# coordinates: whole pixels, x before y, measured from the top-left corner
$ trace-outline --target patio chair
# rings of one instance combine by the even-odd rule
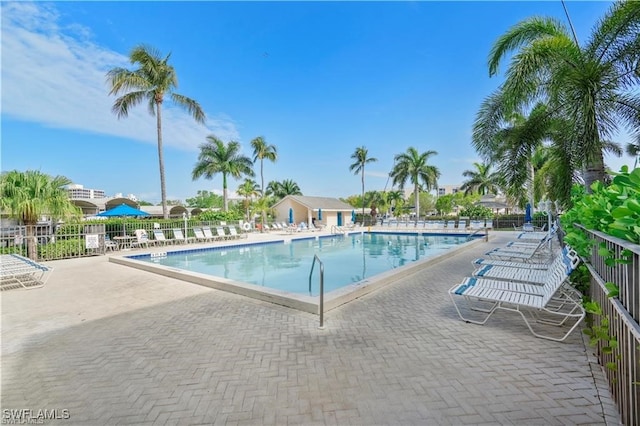
[[[205,242],[212,241],[212,239],[207,238],[204,234],[202,228],[198,227],[194,227],[193,229],[195,236],[195,241],[198,242]]]
[[[106,251],[115,251],[120,249],[119,244],[115,241],[111,240],[109,234],[105,234],[104,241],[105,252]]]
[[[138,229],[134,231],[134,232],[136,239],[136,240],[131,242],[131,247],[144,247],[148,248],[149,244],[155,244],[155,242],[151,242],[148,237],[146,230],[142,229]]]
[[[158,245],[166,245],[170,243],[173,243],[175,241],[172,239],[167,239],[164,233],[161,229],[154,229],[153,231],[154,239]]]
[[[214,235],[211,227],[207,226],[203,226],[203,232],[206,238],[207,238],[211,241],[219,241],[225,239],[219,235]]]
[[[495,280],[473,277],[466,278],[463,282],[452,287],[449,291],[449,295],[460,318],[466,322],[482,325],[486,323],[497,310],[502,310],[519,313],[532,334],[537,337],[555,341],[564,341],[584,318],[586,314],[582,305],[581,294],[568,283],[568,275],[560,268],[556,268],[553,274],[549,274],[542,285],[536,283]],[[560,327],[568,326],[568,330],[559,337],[547,334],[533,328],[532,323],[548,324]],[[456,301],[457,299],[466,302],[466,309],[462,308]]]
[[[553,248],[549,240],[542,240],[531,245],[525,244],[514,244],[513,242],[503,247],[496,248],[485,253],[485,255],[495,259],[503,260],[529,262],[538,262],[543,258],[550,259],[553,255]]]
[[[548,269],[552,262],[529,263],[514,261],[509,261],[494,259],[481,258],[477,258],[472,261],[472,265],[479,267],[486,265],[505,266],[516,268],[539,269]],[[572,249],[566,246],[561,251],[572,257],[578,257],[577,253]]]
[[[224,226],[219,226],[215,228],[214,227],[216,234],[217,232],[217,238],[220,240],[229,240],[234,238],[227,234],[226,233],[223,227]]]
[[[581,261],[576,252],[567,248],[568,249],[562,251],[546,269],[538,268],[527,268],[526,265],[518,267],[491,264],[487,264],[481,267],[472,273],[472,276],[490,279],[525,282],[530,283],[543,284],[548,280],[550,275],[557,273],[561,274],[564,272],[568,277]]]
[[[8,290],[18,288],[30,289],[43,287],[50,276],[54,268],[43,265],[28,258],[15,254],[7,254],[5,255],[0,255],[0,290]]]
[[[173,228],[172,230],[174,238],[174,242],[182,244],[187,244],[194,239],[185,237],[182,230],[178,228]]]
[[[229,239],[240,239],[244,235],[245,239],[249,237],[245,234],[239,234],[235,226],[230,226],[228,227],[229,231]]]

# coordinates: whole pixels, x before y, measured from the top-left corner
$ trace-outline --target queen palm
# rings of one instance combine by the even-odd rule
[[[482,195],[490,194],[497,194],[499,187],[499,175],[495,172],[491,172],[492,164],[474,162],[473,165],[475,169],[473,170],[466,170],[462,173],[464,177],[469,178],[461,185],[460,189],[465,191],[465,194],[478,193]]]
[[[44,215],[48,215],[54,220],[81,216],[81,212],[69,199],[65,186],[72,183],[69,179],[63,176],[52,177],[37,171],[30,171],[22,172],[15,170],[2,173],[0,177],[0,209],[11,217],[20,220],[26,227],[27,254],[30,259],[37,260],[37,244],[35,236],[35,226],[40,218]]]
[[[531,104],[537,99],[543,99],[548,105],[553,116],[566,118],[570,124],[571,148],[574,158],[580,159],[578,165],[583,171],[585,184],[588,189],[593,181],[603,181],[605,177],[603,150],[606,146],[606,141],[624,125],[634,128],[640,127],[640,97],[637,88],[640,76],[636,71],[640,51],[638,45],[640,14],[640,1],[615,2],[593,29],[587,42],[582,47],[562,23],[552,18],[533,17],[516,24],[497,40],[489,54],[489,73],[493,76],[498,73],[499,64],[510,51],[518,51],[512,58],[501,89],[507,108],[514,109]]]
[[[349,167],[349,170],[356,174],[361,173],[362,195],[362,214],[364,218],[364,211],[365,205],[364,201],[365,187],[365,180],[364,176],[366,164],[378,161],[377,158],[369,157],[368,150],[365,146],[357,147],[351,157],[354,161]]]
[[[222,141],[213,135],[206,136],[206,142],[200,145],[200,154],[192,172],[192,179],[195,180],[203,176],[207,179],[212,179],[218,173],[222,174],[223,182],[223,210],[228,211],[228,190],[227,177],[230,176],[238,180],[243,176],[248,176],[253,177],[255,174],[252,168],[253,163],[250,158],[240,154],[240,144],[235,141],[230,141],[227,145]]]
[[[247,221],[251,220],[250,216],[249,211],[250,202],[252,198],[261,194],[260,188],[257,183],[253,180],[247,178],[238,188],[236,192],[239,195],[245,197],[244,203],[247,216]]]
[[[263,163],[265,159],[273,162],[277,161],[277,148],[273,145],[267,144],[264,138],[261,136],[257,137],[251,141],[251,145],[253,149],[253,153],[254,157],[253,159],[254,163],[258,160],[260,160],[260,170],[261,182],[260,189],[264,197],[265,191],[263,169]],[[266,220],[266,214],[263,210],[262,220],[263,224]]]
[[[394,207],[394,212],[398,204],[404,200],[404,195],[403,191],[397,190],[393,190],[386,193],[386,199],[389,206]]]
[[[278,199],[281,199],[288,195],[303,195],[297,183],[290,179],[286,179],[282,181],[272,181],[267,185],[266,194],[268,195],[272,195]]]
[[[394,157],[394,166],[391,174],[393,185],[398,185],[401,191],[408,180],[414,187],[415,210],[417,222],[419,215],[419,193],[422,184],[428,192],[437,186],[437,180],[440,176],[440,172],[438,168],[428,164],[429,158],[434,155],[438,155],[436,151],[431,150],[421,153],[414,147],[410,147],[405,153],[399,154]]]
[[[204,123],[205,115],[201,107],[195,100],[174,92],[178,85],[177,77],[174,67],[168,64],[170,54],[164,57],[156,50],[148,46],[138,45],[130,52],[130,62],[139,66],[135,71],[117,67],[107,72],[107,79],[111,88],[109,95],[115,95],[124,94],[116,99],[111,111],[119,118],[127,117],[130,109],[143,101],[147,103],[150,114],[156,116],[157,142],[161,187],[161,195],[164,219],[168,218],[163,150],[162,127],[162,106],[167,94],[173,103],[187,110],[198,123]]]

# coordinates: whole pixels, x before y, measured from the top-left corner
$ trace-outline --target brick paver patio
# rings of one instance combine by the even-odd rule
[[[291,424],[420,425],[507,424],[530,425],[619,424],[619,420],[600,370],[577,331],[564,344],[534,338],[516,315],[500,312],[483,327],[459,321],[446,291],[473,270],[470,261],[488,249],[508,241],[514,233],[494,233],[490,242],[468,249],[406,279],[326,313],[324,330],[319,330],[317,316],[110,263],[106,256],[50,262],[56,269],[45,287],[33,290],[14,290],[1,293],[2,319],[1,405],[3,410],[68,410],[70,418],[56,421],[65,424]]]

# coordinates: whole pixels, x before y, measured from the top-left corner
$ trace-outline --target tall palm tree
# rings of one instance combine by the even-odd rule
[[[519,106],[529,105],[537,99],[543,99],[552,111],[552,115],[566,118],[570,122],[571,146],[575,158],[580,158],[579,166],[583,171],[585,185],[588,189],[593,181],[605,181],[605,171],[603,151],[609,138],[623,125],[633,128],[640,128],[640,97],[637,86],[640,81],[640,75],[636,72],[640,51],[638,47],[640,14],[640,1],[621,1],[613,4],[602,19],[596,24],[586,44],[581,47],[567,28],[559,21],[552,18],[533,17],[516,24],[497,40],[489,54],[489,71],[491,76],[497,75],[500,63],[510,52],[515,51],[506,74],[506,79],[501,88],[508,108],[515,109]]]
[[[253,149],[254,159],[253,157],[254,164],[259,158],[260,162],[260,168],[261,184],[260,189],[264,197],[265,195],[265,191],[263,169],[263,163],[265,159],[273,162],[277,161],[277,150],[276,146],[267,144],[265,139],[261,136],[255,138],[251,141],[251,145]],[[266,213],[263,209],[262,222],[265,223],[266,219]]]
[[[365,205],[364,201],[365,187],[365,178],[364,180],[365,166],[366,164],[378,161],[377,158],[369,157],[368,150],[364,145],[360,147],[356,148],[354,152],[350,157],[355,161],[349,166],[349,170],[356,174],[361,173],[362,195],[362,214],[364,219],[364,211]]]
[[[278,199],[281,199],[288,195],[303,195],[298,185],[294,180],[286,179],[282,181],[272,181],[268,183],[266,191],[267,195],[272,195]]]
[[[228,211],[228,194],[227,175],[239,180],[243,176],[248,176],[253,177],[255,174],[252,168],[253,163],[250,158],[240,154],[240,144],[235,141],[230,141],[227,145],[222,141],[213,135],[206,136],[206,142],[200,145],[200,154],[192,172],[192,179],[195,180],[203,176],[207,179],[211,179],[218,173],[222,174],[223,180],[223,210]]]
[[[429,150],[423,153],[419,153],[416,148],[410,147],[405,153],[399,154],[394,157],[395,164],[391,174],[393,181],[393,185],[398,185],[400,189],[403,189],[406,182],[409,181],[414,185],[414,192],[416,219],[416,223],[419,216],[419,194],[421,185],[424,184],[425,189],[428,191],[436,187],[438,178],[440,177],[440,172],[438,168],[428,164],[429,157],[437,155],[437,151]]]
[[[465,194],[478,193],[481,195],[492,194],[497,194],[499,187],[499,175],[495,172],[491,172],[492,164],[474,162],[473,165],[476,170],[465,170],[462,175],[468,179],[461,185],[460,189],[465,191]]]
[[[35,235],[35,226],[43,215],[49,215],[54,222],[58,219],[63,219],[81,216],[81,212],[70,200],[65,187],[73,182],[64,176],[51,177],[38,171],[29,170],[24,172],[13,170],[0,174],[0,210],[6,213],[11,217],[20,220],[26,227],[27,254],[30,259],[37,260],[37,243]]]
[[[167,94],[173,103],[188,111],[198,123],[204,123],[205,115],[200,105],[195,100],[174,92],[178,85],[175,69],[168,62],[170,54],[163,58],[159,52],[150,46],[138,45],[130,52],[130,63],[139,65],[138,69],[130,70],[118,67],[110,70],[107,74],[107,79],[111,89],[109,95],[115,95],[124,94],[115,100],[112,111],[119,118],[127,117],[130,109],[143,101],[147,103],[150,114],[156,116],[158,158],[160,174],[163,216],[166,220],[169,216],[166,199],[166,185],[164,165],[162,131],[162,105]]]
[[[263,193],[265,189],[264,184],[263,166],[263,162],[265,159],[272,162],[276,162],[278,158],[276,146],[267,144],[264,137],[260,136],[255,138],[251,141],[251,145],[253,149],[253,159],[254,163],[258,160],[260,160],[260,168],[261,184],[260,188]]]
[[[245,197],[244,203],[247,216],[247,221],[251,221],[249,210],[250,202],[252,198],[261,194],[261,190],[257,183],[253,180],[248,178],[237,188],[237,194]]]

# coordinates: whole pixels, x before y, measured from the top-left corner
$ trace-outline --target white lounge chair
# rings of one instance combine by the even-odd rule
[[[156,244],[155,240],[154,242],[153,242],[149,240],[146,230],[142,229],[137,229],[133,232],[135,233],[136,240],[132,242],[131,243],[131,247],[147,247],[148,249],[149,244]]]
[[[550,275],[543,285],[510,281],[490,280],[474,277],[466,278],[463,282],[452,287],[449,291],[450,297],[459,316],[463,321],[481,325],[485,324],[496,310],[504,310],[518,313],[534,336],[545,339],[557,341],[564,341],[585,317],[585,311],[582,305],[581,296],[579,292],[566,283],[567,275],[557,269],[554,274]],[[559,336],[547,334],[533,328],[531,323],[542,323],[557,326],[568,326],[568,330],[563,334]],[[466,309],[457,304],[456,299],[463,299],[466,303]]]
[[[192,241],[194,239],[185,237],[182,230],[178,228],[173,228],[172,230],[175,242],[178,243],[182,244],[186,244]]]
[[[228,240],[232,238],[230,235],[227,235],[223,227],[221,226],[219,226],[215,228],[215,230],[217,234],[217,239],[220,240]]]
[[[165,245],[173,242],[173,240],[167,239],[164,233],[161,229],[154,229],[153,231],[154,239],[158,245]]]
[[[110,251],[115,251],[120,249],[119,244],[115,241],[111,240],[109,234],[105,234],[104,241],[104,243],[105,251],[112,250]]]
[[[519,267],[489,264],[484,265],[471,274],[475,277],[490,279],[525,282],[530,283],[543,284],[549,279],[550,275],[558,273],[560,274],[565,273],[568,277],[580,262],[580,258],[575,251],[567,249],[562,251],[546,269],[536,268],[527,268],[526,264]]]
[[[244,235],[245,238],[248,237],[246,234],[239,234],[236,229],[235,226],[230,226],[228,227],[229,231],[229,235],[230,239],[239,239]]]
[[[15,254],[0,255],[0,290],[7,290],[17,288],[31,289],[41,287],[45,285],[53,269],[52,267],[46,266],[25,257]]]
[[[195,236],[196,243],[197,242],[206,242],[213,241],[213,239],[211,238],[206,237],[201,227],[194,227],[193,229]]]

